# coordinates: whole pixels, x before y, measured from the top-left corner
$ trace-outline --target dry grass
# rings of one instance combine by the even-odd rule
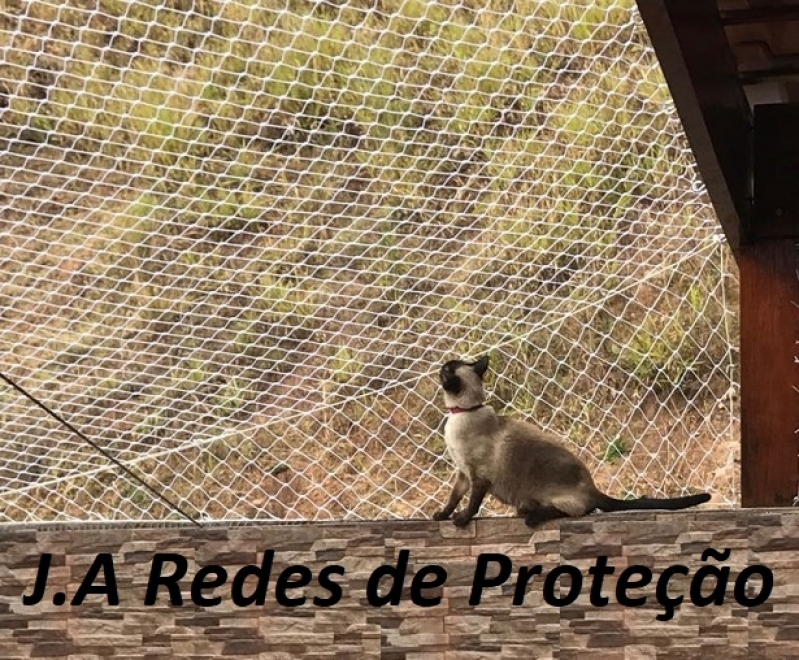
[[[629,26],[630,2],[565,10],[561,3],[490,2],[497,14],[474,14],[472,4],[428,9],[427,2],[380,2],[377,9],[295,3],[284,13],[265,3],[129,3],[101,0],[59,4],[8,2],[1,19],[0,45],[10,57],[0,68],[0,230],[4,237],[0,291],[2,368],[192,511],[210,517],[328,518],[426,515],[434,508],[449,472],[440,435],[441,413],[433,372],[447,355],[492,350],[495,358],[494,396],[500,409],[528,416],[568,438],[614,494],[712,489],[719,504],[736,498],[736,403],[727,396],[735,377],[734,269],[706,249],[714,221],[704,198],[687,189],[693,173],[673,117],[663,110],[666,90],[640,33]],[[45,420],[25,412],[11,392],[0,392],[0,422],[9,441],[0,473],[0,519],[166,517],[167,511],[137,486],[101,468],[105,462]],[[523,58],[503,52],[509,29]]]

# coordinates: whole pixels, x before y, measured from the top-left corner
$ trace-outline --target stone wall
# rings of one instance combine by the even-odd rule
[[[799,514],[791,510],[617,514],[551,523],[533,533],[518,519],[481,519],[460,531],[448,523],[420,521],[280,525],[122,526],[0,527],[0,658],[141,659],[221,658],[400,659],[555,658],[628,659],[799,658]],[[369,604],[369,577],[380,565],[396,564],[404,549],[410,551],[407,575],[398,605]],[[170,575],[185,557],[187,576],[179,582],[182,604],[170,604],[168,586],[160,585],[153,605],[145,605],[154,559],[161,552],[180,556],[162,562],[162,575]],[[511,575],[502,586],[484,588],[479,604],[469,603],[481,554],[494,553],[485,576],[492,579],[504,564],[512,563]],[[713,593],[717,577],[710,574],[693,597],[719,600],[701,608],[691,602],[691,581],[702,565],[731,568],[726,594]],[[44,554],[52,555],[46,592],[38,604],[23,605],[23,595],[31,595]],[[269,550],[275,550],[264,605],[232,600],[257,596],[258,576]],[[221,587],[200,589],[221,575],[211,569],[195,578],[198,569],[212,565],[225,567],[228,578]],[[445,577],[431,570],[419,577],[414,591],[412,579],[424,565],[438,565],[447,572],[443,586],[421,588]],[[657,600],[685,596],[671,620],[658,620],[668,609]],[[589,569],[605,562],[612,569],[599,590]],[[80,604],[74,601],[87,574],[97,593],[88,593]],[[581,573],[583,586],[573,603],[557,606],[575,596],[570,574]],[[766,584],[773,574],[773,589],[763,603],[754,605]],[[109,579],[116,582],[119,604],[109,604]],[[688,575],[676,574],[660,587],[675,565],[684,565]],[[753,565],[762,565],[744,583],[737,576]],[[709,547],[726,555],[725,562],[703,554]],[[249,564],[250,578],[236,580],[236,571]],[[516,587],[520,568],[529,581],[526,589]],[[625,567],[645,567],[625,574],[623,589],[616,589]],[[552,570],[565,565],[563,579],[547,578]],[[647,598],[644,605],[620,604],[626,598]],[[307,601],[290,607],[284,599],[304,597]],[[311,579],[306,588],[289,588],[301,579]],[[651,583],[637,589],[647,570]],[[289,565],[306,567],[282,576]],[[217,605],[199,600],[221,596]],[[524,597],[524,604],[513,605],[514,596]],[[385,579],[377,596],[389,590]]]

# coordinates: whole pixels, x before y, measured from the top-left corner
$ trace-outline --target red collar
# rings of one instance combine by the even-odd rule
[[[457,407],[448,408],[449,414],[454,414],[473,411],[483,407],[486,404],[480,404],[475,406],[467,408],[463,408]]]

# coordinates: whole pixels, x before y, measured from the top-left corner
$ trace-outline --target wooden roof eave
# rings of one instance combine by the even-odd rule
[[[749,240],[751,224],[753,152],[752,116],[747,98],[738,78],[737,66],[720,19],[716,0],[637,0],[639,10],[662,68],[702,177],[727,240],[733,251]]]

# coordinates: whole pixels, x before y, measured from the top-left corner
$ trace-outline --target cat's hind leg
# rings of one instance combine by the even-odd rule
[[[550,521],[566,517],[570,515],[551,505],[536,505],[534,506],[529,506],[519,510],[519,514],[524,516],[526,525],[532,528],[536,527]]]

